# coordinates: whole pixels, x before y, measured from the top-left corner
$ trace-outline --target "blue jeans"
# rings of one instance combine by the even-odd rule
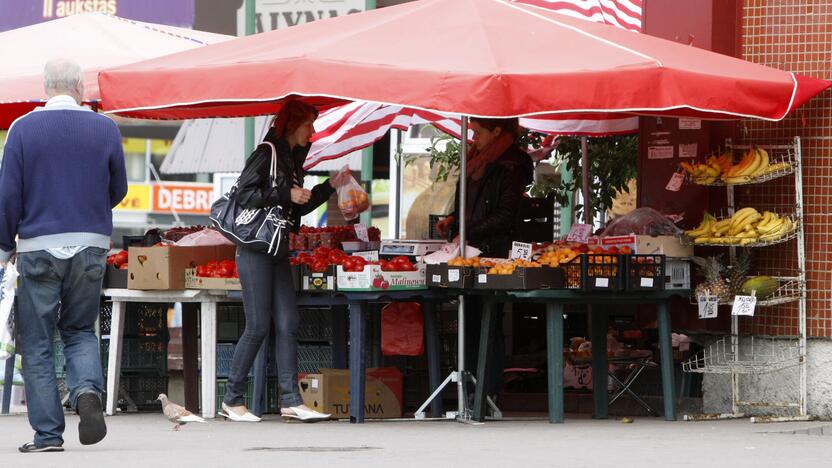
[[[103,380],[98,339],[95,334],[94,326],[100,310],[101,290],[107,251],[100,248],[88,247],[69,259],[59,259],[44,251],[18,253],[19,284],[17,292],[19,329],[21,340],[24,382],[26,391],[29,423],[36,432],[34,442],[38,445],[62,445],[65,422],[57,385],[53,349],[53,339],[56,326],[62,338],[66,360],[66,385],[70,392],[70,401],[74,409],[79,394],[91,392],[101,396],[103,389]]]
[[[243,406],[246,389],[246,380],[256,356],[264,341],[268,339],[270,327],[274,325],[276,340],[276,354],[278,377],[279,400],[282,408],[300,406],[304,402],[298,389],[297,359],[299,316],[296,303],[296,292],[293,286],[291,271],[288,259],[277,260],[266,254],[256,252],[243,248],[238,248],[236,257],[241,284],[246,323],[245,329],[235,349],[228,380],[224,402],[230,406]]]

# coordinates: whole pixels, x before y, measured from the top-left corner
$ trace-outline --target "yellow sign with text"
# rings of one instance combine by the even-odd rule
[[[127,194],[120,204],[115,207],[113,211],[150,212],[152,207],[152,189],[150,185],[144,184],[129,184]]]

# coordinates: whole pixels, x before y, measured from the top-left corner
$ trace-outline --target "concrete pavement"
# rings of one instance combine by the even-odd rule
[[[829,426],[830,422],[790,423],[755,425],[746,420],[707,422],[666,422],[657,418],[639,417],[630,425],[613,419],[602,421],[569,414],[566,424],[552,425],[543,420],[493,421],[480,426],[441,421],[372,421],[362,425],[352,425],[346,422],[330,422],[314,424],[284,423],[273,417],[256,424],[232,423],[217,419],[204,424],[189,424],[177,433],[160,413],[108,417],[108,438],[98,445],[85,447],[77,442],[77,416],[67,416],[65,453],[19,454],[16,447],[32,438],[25,415],[0,417],[0,460],[8,467],[44,466],[83,467],[100,466],[131,467],[174,466],[225,467],[316,466],[326,468],[355,467],[593,467],[732,467],[832,467],[832,437],[817,435],[795,435],[782,432]]]

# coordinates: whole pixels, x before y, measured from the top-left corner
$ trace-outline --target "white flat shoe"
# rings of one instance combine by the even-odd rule
[[[330,414],[321,413],[316,411],[299,406],[295,407],[285,408],[281,409],[281,416],[285,419],[291,419],[298,420],[302,422],[316,422],[328,420],[332,417]]]
[[[219,414],[234,422],[260,422],[262,419],[254,415],[247,410],[243,415],[239,415],[229,407],[223,402],[222,404],[222,408],[224,412],[220,412]]]

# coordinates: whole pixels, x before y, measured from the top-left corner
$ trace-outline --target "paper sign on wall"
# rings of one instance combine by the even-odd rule
[[[364,224],[356,224],[354,227],[357,238],[361,241],[365,242],[369,242],[368,229]]]
[[[732,315],[743,316],[754,316],[755,309],[757,300],[755,296],[735,296],[733,305],[732,310]]]
[[[697,143],[690,143],[688,144],[679,144],[679,158],[696,158],[697,156],[698,147]]]
[[[697,296],[698,308],[698,315],[700,319],[705,319],[716,318],[718,315],[718,296],[704,295],[706,296]]]
[[[517,259],[530,260],[532,255],[532,244],[528,243],[514,241],[512,244],[511,259]]]
[[[684,175],[679,172],[675,172],[671,177],[665,188],[669,191],[676,192],[680,191],[681,188],[684,181]]]
[[[567,241],[574,242],[583,243],[587,243],[588,240],[592,233],[593,225],[577,223],[573,224],[567,237]]]
[[[679,130],[697,130],[701,129],[701,120],[692,118],[679,118]]]
[[[648,159],[669,159],[673,158],[674,148],[673,146],[649,146],[648,149]]]

